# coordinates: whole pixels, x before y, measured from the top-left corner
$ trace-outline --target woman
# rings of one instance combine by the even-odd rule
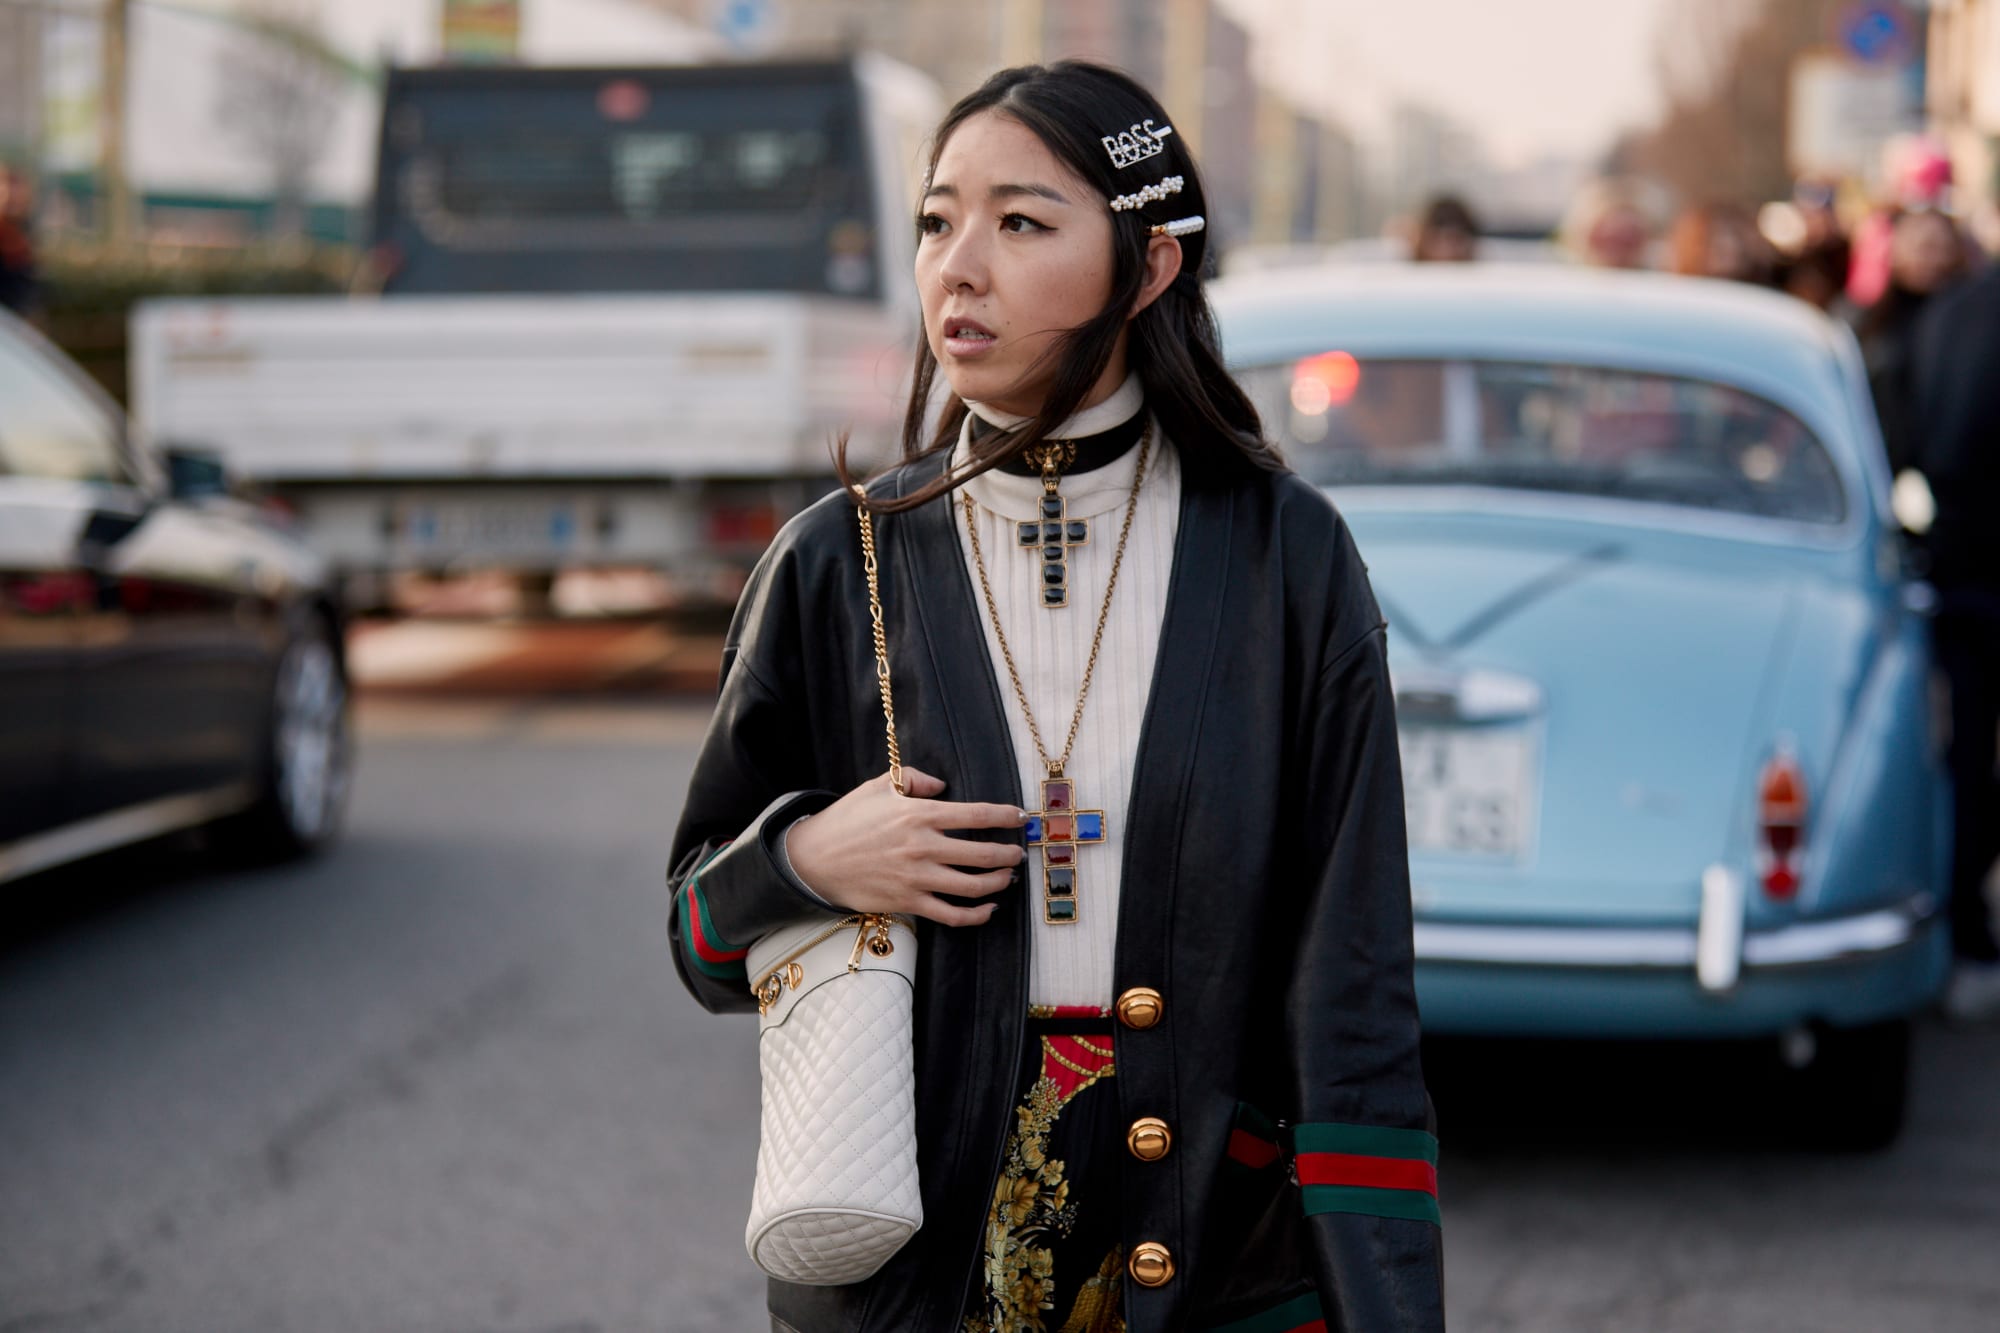
[[[1958,282],[1968,271],[1966,244],[1955,221],[1945,213],[1924,209],[1897,213],[1890,225],[1887,286],[1880,297],[1864,308],[1843,301],[1838,310],[1852,326],[1862,349],[1869,382],[1893,473],[1910,466],[1915,442],[1911,437],[1911,343],[1918,316],[1936,293]]]
[[[1713,203],[1687,209],[1677,218],[1670,229],[1667,243],[1669,271],[1683,275],[1708,277],[1771,286],[1775,277],[1775,264],[1771,249],[1747,212],[1733,205]]]
[[[1447,194],[1433,197],[1421,215],[1410,256],[1413,262],[1470,262],[1477,258],[1480,227],[1469,205],[1456,196]]]
[[[827,909],[911,914],[920,924],[915,1050],[924,1226],[873,1280],[846,1287],[770,1286],[774,1329],[953,1330],[1430,1329],[1443,1326],[1433,1138],[1418,1056],[1400,771],[1380,616],[1343,521],[1264,444],[1254,410],[1222,369],[1201,282],[1204,199],[1193,159],[1160,105],[1124,75],[1083,63],[1004,70],[953,108],[935,136],[915,265],[926,333],[904,430],[905,462],[869,487],[908,798],[889,787],[857,522],[846,497],[830,497],[786,526],[752,578],[727,643],[723,689],[674,843],[676,963],[693,994],[713,1011],[752,1008],[740,952],[763,932]],[[927,409],[940,368],[950,389],[934,429]]]

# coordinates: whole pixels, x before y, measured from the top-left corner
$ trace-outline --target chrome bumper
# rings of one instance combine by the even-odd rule
[[[1743,968],[1775,968],[1818,965],[1877,955],[1909,945],[1937,914],[1937,902],[1927,893],[1890,908],[1762,930],[1746,930],[1743,925],[1744,898],[1741,877],[1718,866],[1705,875],[1699,927],[1578,927],[1417,922],[1413,930],[1417,961],[1573,968],[1693,970],[1703,990],[1720,993],[1733,988]]]

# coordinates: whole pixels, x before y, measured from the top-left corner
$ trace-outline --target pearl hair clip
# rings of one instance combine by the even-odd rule
[[[1181,191],[1184,186],[1184,178],[1177,175],[1164,178],[1155,184],[1143,188],[1136,193],[1118,196],[1110,201],[1109,207],[1113,212],[1137,209],[1152,201],[1161,200]]]
[[[1179,237],[1205,230],[1205,218],[1199,215],[1187,217],[1153,225],[1149,230],[1149,235]]]
[[[1165,148],[1164,139],[1175,132],[1170,125],[1154,127],[1153,119],[1149,118],[1115,135],[1101,137],[1101,141],[1107,152],[1114,168],[1125,168],[1163,152]]]

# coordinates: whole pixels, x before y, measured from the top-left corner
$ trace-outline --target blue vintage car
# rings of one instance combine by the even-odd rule
[[[1551,1036],[1772,1037],[1814,1094],[1824,1132],[1843,1143],[1885,1143],[1902,1121],[1910,1016],[1934,998],[1949,965],[1943,914],[1949,811],[1929,709],[1925,587],[1907,572],[1880,439],[1855,343],[1842,327],[1786,296],[1713,281],[1561,269],[1442,265],[1294,270],[1223,280],[1213,290],[1229,359],[1298,470],[1330,488],[1352,527],[1389,625],[1409,824],[1420,1001],[1428,1032]]]

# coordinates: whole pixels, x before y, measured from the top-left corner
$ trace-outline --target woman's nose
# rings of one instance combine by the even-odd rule
[[[944,250],[938,270],[940,283],[948,291],[964,291],[975,293],[983,290],[988,277],[988,268],[983,250],[977,238],[964,235],[950,235],[943,238]]]

